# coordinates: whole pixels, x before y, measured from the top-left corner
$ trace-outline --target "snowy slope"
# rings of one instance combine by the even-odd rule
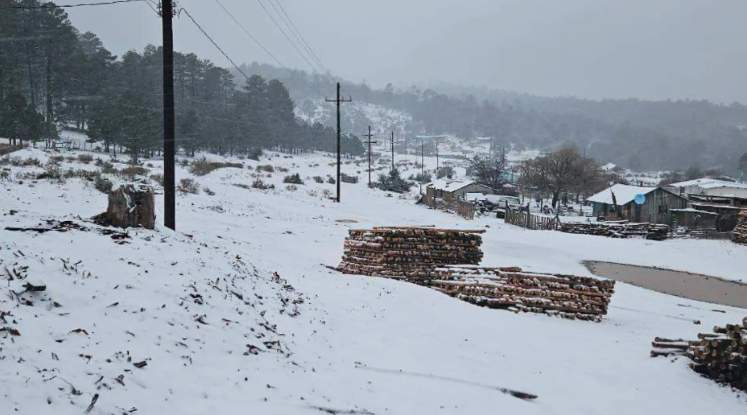
[[[366,102],[354,101],[345,103],[341,112],[343,129],[347,131],[351,131],[360,136],[367,131],[368,126],[372,126],[374,133],[383,134],[388,134],[393,130],[398,137],[407,134],[413,134],[418,131],[413,131],[414,126],[412,116],[408,113]],[[329,126],[336,126],[336,110],[334,104],[329,103],[322,100],[308,100],[295,107],[296,116],[307,123],[319,123]]]
[[[96,226],[74,218],[86,218],[105,210],[105,196],[76,178],[63,182],[0,182],[0,227],[35,225],[47,218],[74,220],[91,231],[33,233],[0,231],[0,271],[27,266],[27,279],[47,283],[47,291],[11,299],[8,290],[22,291],[20,280],[0,285],[0,310],[13,313],[5,319],[22,334],[0,340],[0,413],[80,415],[99,394],[91,414],[151,413],[289,414],[324,413],[314,407],[374,414],[491,414],[497,411],[522,414],[741,413],[747,408],[745,398],[699,377],[687,369],[685,360],[649,359],[650,341],[656,336],[690,338],[714,325],[739,321],[746,311],[689,301],[618,283],[607,321],[597,324],[482,309],[420,287],[383,279],[340,275],[322,266],[338,264],[348,227],[387,224],[428,224],[453,227],[486,227],[484,264],[521,266],[531,270],[589,274],[578,261],[590,259],[655,265],[740,279],[747,248],[722,241],[665,241],[620,240],[519,229],[490,218],[469,222],[366,187],[362,165],[344,164],[343,171],[361,177],[360,184],[343,184],[342,204],[333,203],[323,195],[335,186],[315,183],[311,176],[333,174],[332,160],[321,155],[293,156],[272,155],[258,162],[243,160],[246,165],[270,164],[290,170],[262,178],[278,188],[265,191],[235,187],[253,182],[255,170],[227,168],[196,178],[180,167],[176,179],[191,177],[216,194],[178,195],[177,233],[165,229],[129,231],[128,244],[119,245]],[[496,386],[537,394],[540,398],[530,403],[498,392]],[[294,191],[284,189],[283,175],[300,172],[306,183]],[[22,156],[46,157],[41,152],[24,150]],[[162,163],[150,160],[156,173]],[[13,167],[14,174],[29,169]],[[132,364],[147,361],[142,369]]]

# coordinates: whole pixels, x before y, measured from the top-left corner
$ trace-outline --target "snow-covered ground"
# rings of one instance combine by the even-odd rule
[[[0,326],[17,328],[21,335],[0,337],[0,413],[81,415],[98,393],[92,414],[218,413],[305,414],[325,413],[396,414],[554,414],[745,413],[747,398],[690,372],[685,360],[651,359],[648,354],[653,337],[691,338],[715,325],[739,322],[746,310],[694,302],[618,283],[607,320],[598,324],[479,308],[421,287],[384,279],[341,275],[324,267],[339,263],[347,230],[357,226],[426,224],[447,227],[485,227],[483,263],[591,276],[579,261],[596,260],[658,266],[742,280],[747,248],[724,241],[677,240],[660,242],[523,230],[489,217],[471,221],[415,205],[412,197],[402,198],[366,188],[365,164],[343,164],[343,172],[361,177],[358,184],[342,183],[342,204],[327,199],[336,186],[311,179],[335,174],[332,159],[322,155],[286,156],[269,153],[258,162],[243,160],[251,168],[224,168],[196,178],[179,166],[176,179],[192,178],[216,194],[178,194],[176,233],[159,226],[156,231],[130,230],[127,244],[119,245],[96,226],[81,220],[106,210],[106,196],[78,178],[64,182],[19,180],[15,175],[41,167],[12,167],[12,181],[0,181],[0,273],[27,275],[28,281],[47,284],[47,291],[10,298],[10,288],[20,293],[26,280],[16,280],[0,285],[0,311],[10,312]],[[46,219],[73,220],[90,230],[37,233],[4,231],[5,226],[35,226]],[[264,182],[275,184],[276,190],[246,189],[235,185],[252,185],[259,165],[273,164],[275,173],[262,173]],[[498,392],[501,387],[537,394],[531,403]],[[306,183],[290,191],[281,181],[290,173],[299,173]],[[48,155],[39,150],[23,150],[13,155],[47,162]],[[152,160],[152,173],[160,173],[161,161]],[[157,196],[158,218],[162,218],[162,196]],[[84,166],[65,162],[63,168]]]

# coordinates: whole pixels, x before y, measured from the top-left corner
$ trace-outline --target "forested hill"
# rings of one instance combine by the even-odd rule
[[[662,170],[685,169],[695,166],[705,169],[714,168],[736,174],[740,168],[739,159],[747,150],[747,107],[740,104],[720,105],[705,101],[588,100],[569,97],[550,98],[518,93],[441,84],[426,88],[395,88],[391,84],[379,90],[342,80],[345,93],[360,101],[369,102],[405,112],[412,116],[411,134],[454,134],[460,137],[495,136],[497,146],[516,145],[548,150],[571,143],[586,150],[588,154],[603,162],[612,162],[628,168]],[[289,86],[295,101],[323,98],[314,90],[334,92],[334,77],[282,69],[266,64],[244,65],[246,71],[280,79]]]
[[[119,57],[113,56],[94,33],[81,33],[72,25],[63,9],[43,6],[38,0],[2,0],[0,12],[0,136],[15,141],[38,141],[53,136],[59,127],[76,128],[101,141],[107,150],[112,143],[123,147],[136,159],[140,155],[162,149],[162,50],[158,47],[146,45],[142,52],[130,51]],[[175,53],[175,92],[178,146],[185,151],[207,150],[222,153],[256,153],[260,148],[310,149],[335,151],[336,133],[332,128],[299,122],[294,115],[294,103],[282,82],[257,76],[246,79],[193,54]],[[345,135],[343,142],[343,153],[362,154],[363,148],[358,138]]]

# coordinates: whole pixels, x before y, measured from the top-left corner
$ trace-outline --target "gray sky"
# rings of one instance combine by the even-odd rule
[[[335,74],[354,81],[364,80],[376,86],[391,82],[398,84],[435,81],[488,86],[548,96],[569,95],[587,98],[704,99],[727,103],[738,101],[747,104],[747,0],[374,0],[278,0],[324,64]],[[118,54],[133,48],[141,50],[146,43],[160,44],[160,21],[144,2],[100,7],[68,9],[72,23],[82,31],[92,31],[99,35],[109,49]],[[179,0],[236,63],[256,61],[270,63],[275,62],[246,35],[213,0]],[[309,70],[309,66],[295,51],[255,0],[220,0],[284,65]],[[223,66],[230,65],[199,32],[185,15],[175,21],[176,50],[194,52]],[[261,0],[270,12],[275,12],[268,0]]]

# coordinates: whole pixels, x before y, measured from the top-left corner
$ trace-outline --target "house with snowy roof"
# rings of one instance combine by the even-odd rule
[[[625,169],[612,163],[608,163],[602,166],[601,165],[601,170],[607,173],[611,173],[619,175],[623,174],[627,171]]]
[[[491,194],[495,192],[489,187],[470,180],[461,180],[444,178],[436,180],[426,185],[426,196],[427,200],[432,200],[435,198],[440,198],[446,201],[455,201],[464,198],[467,193],[474,193]]]
[[[608,220],[628,220],[632,222],[645,222],[661,224],[669,224],[672,217],[671,209],[684,209],[688,207],[687,199],[660,187],[645,187],[616,184],[586,199],[593,205],[593,214],[598,217],[604,217]],[[635,202],[637,198],[640,203]]]

